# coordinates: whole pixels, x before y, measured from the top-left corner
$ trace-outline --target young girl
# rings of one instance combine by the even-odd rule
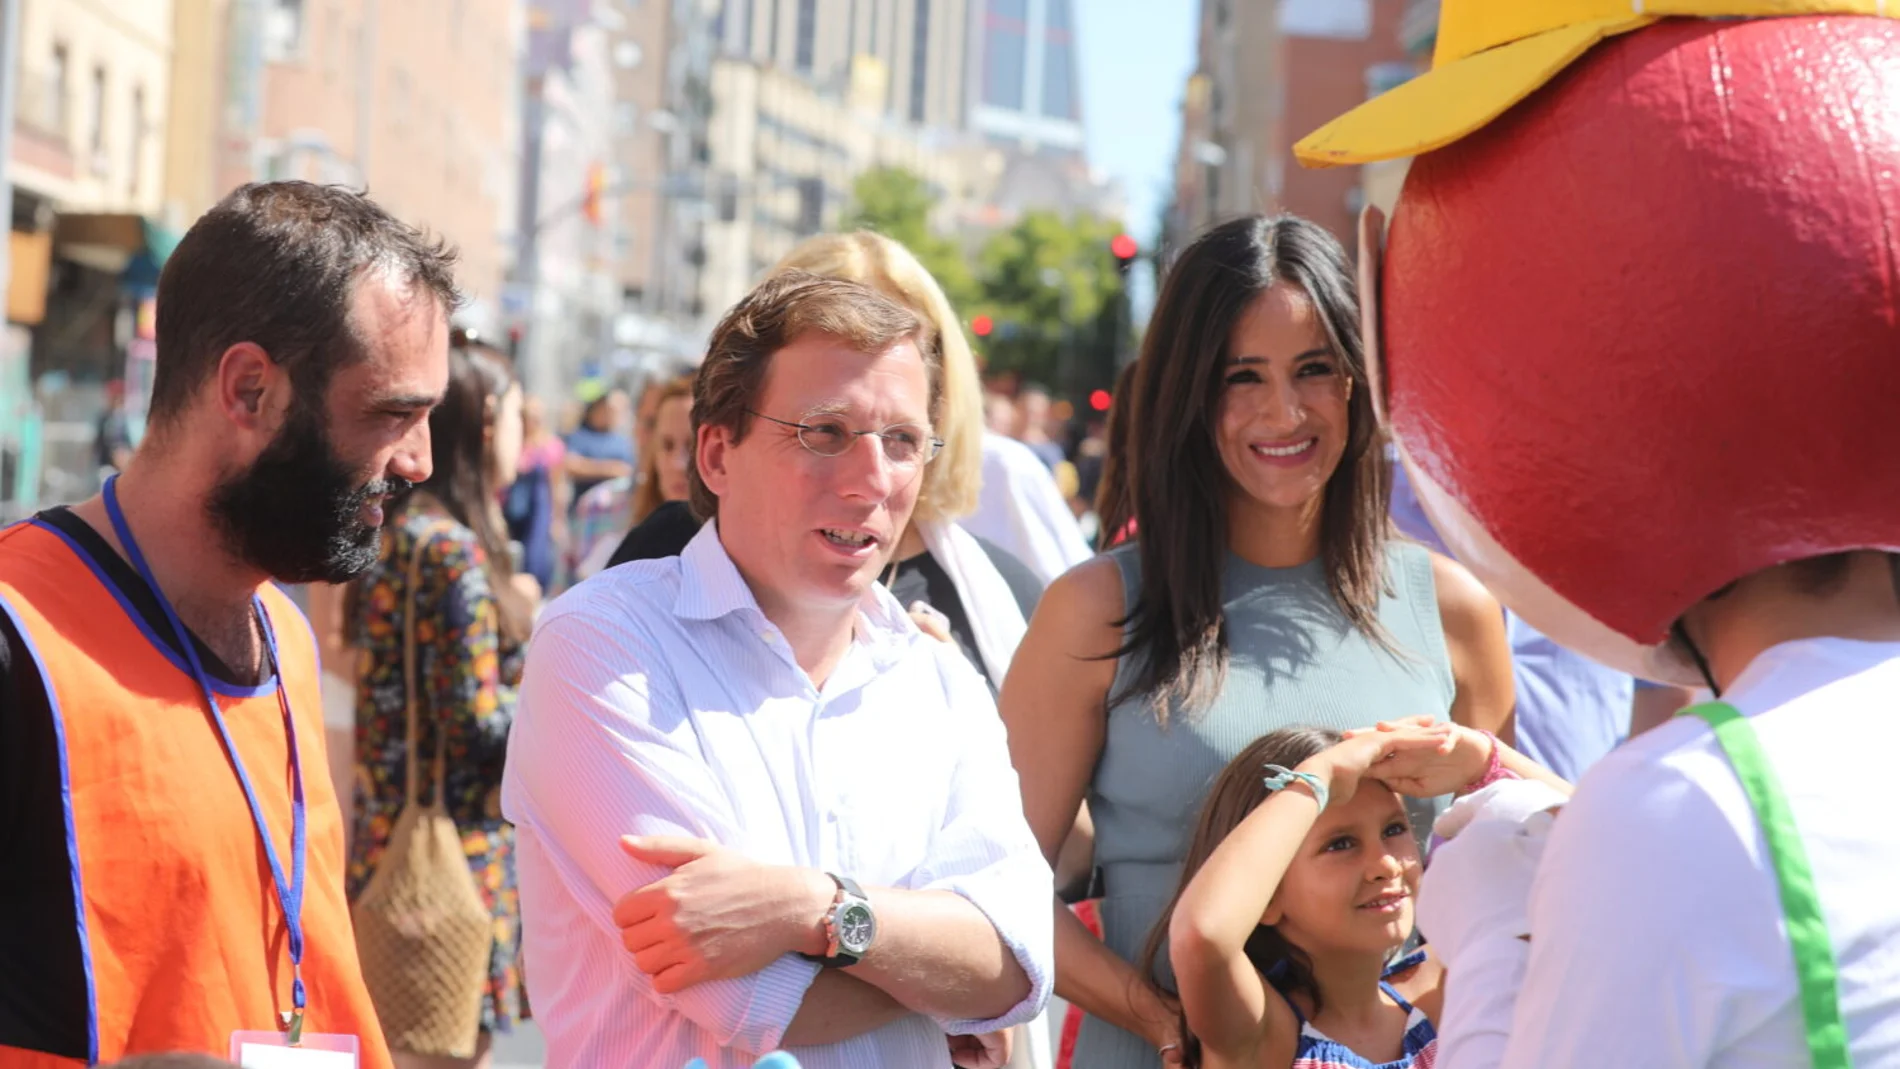
[[[1345,737],[1330,730],[1300,726],[1273,731],[1246,748],[1221,772],[1204,806],[1185,863],[1182,886],[1149,939],[1147,958],[1151,969],[1166,940],[1182,1010],[1180,1061],[1192,1068],[1427,1069],[1433,1062],[1443,971],[1428,949],[1392,960],[1413,933],[1414,903],[1422,862],[1400,793],[1431,797],[1513,776],[1562,782],[1483,732],[1452,724],[1405,721]]]

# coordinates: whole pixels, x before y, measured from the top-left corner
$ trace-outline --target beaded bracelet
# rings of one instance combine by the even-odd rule
[[[1502,765],[1501,755],[1502,745],[1493,732],[1479,729],[1479,733],[1485,736],[1491,742],[1490,755],[1484,772],[1476,779],[1459,790],[1458,794],[1463,795],[1473,793],[1501,780],[1522,778]]]
[[[1329,797],[1328,787],[1319,777],[1311,773],[1296,771],[1280,765],[1268,763],[1264,767],[1270,775],[1263,778],[1263,784],[1269,792],[1277,792],[1296,782],[1304,783],[1311,789],[1322,812],[1327,808]]]

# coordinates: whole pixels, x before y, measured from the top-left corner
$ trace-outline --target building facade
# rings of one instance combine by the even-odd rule
[[[460,250],[458,281],[473,300],[471,317],[491,317],[509,264],[519,140],[518,80],[526,12],[513,0],[227,0],[240,11],[253,4],[261,18],[229,20],[225,106],[237,119],[223,189],[245,180],[294,178],[359,185],[400,218],[443,235]],[[248,85],[242,75],[251,49],[261,53],[261,80]],[[243,130],[245,114],[255,115],[255,127]]]
[[[1184,95],[1183,135],[1177,159],[1175,205],[1169,231],[1187,235],[1221,220],[1253,212],[1291,212],[1319,222],[1344,240],[1352,237],[1364,196],[1359,168],[1303,169],[1293,160],[1292,145],[1303,136],[1376,93],[1409,77],[1414,68],[1399,39],[1409,0],[1202,0],[1198,63]]]

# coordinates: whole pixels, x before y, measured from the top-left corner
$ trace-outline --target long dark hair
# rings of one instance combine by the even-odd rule
[[[1100,547],[1107,550],[1123,531],[1133,514],[1133,497],[1131,483],[1130,433],[1133,421],[1134,387],[1138,363],[1131,362],[1118,373],[1114,384],[1113,401],[1108,414],[1105,436],[1106,451],[1094,505],[1100,526]]]
[[[1184,249],[1167,274],[1145,337],[1134,383],[1136,460],[1131,469],[1142,576],[1142,595],[1125,621],[1130,637],[1118,656],[1140,653],[1143,659],[1125,694],[1150,693],[1156,716],[1165,724],[1172,699],[1191,710],[1210,701],[1223,682],[1229,653],[1222,598],[1222,574],[1228,547],[1227,504],[1230,482],[1217,449],[1214,425],[1231,331],[1253,302],[1275,284],[1296,287],[1310,300],[1351,383],[1348,436],[1344,452],[1325,488],[1321,511],[1322,551],[1329,591],[1351,625],[1386,646],[1388,642],[1378,622],[1391,478],[1366,379],[1356,285],[1343,248],[1326,230],[1302,218],[1284,216],[1240,218],[1209,230]]]
[[[397,515],[410,505],[416,493],[428,493],[458,522],[473,532],[487,559],[485,567],[497,607],[502,634],[513,641],[525,641],[531,628],[531,609],[515,595],[509,580],[514,574],[509,534],[499,510],[498,495],[503,487],[496,484],[490,457],[489,432],[502,399],[517,380],[505,354],[479,343],[452,348],[449,357],[450,372],[447,391],[429,417],[433,470],[431,477],[395,503],[390,514]]]
[[[1179,884],[1149,934],[1139,960],[1143,974],[1153,977],[1168,941],[1171,922],[1185,888],[1223,840],[1271,793],[1264,785],[1264,766],[1273,763],[1291,769],[1342,740],[1338,732],[1321,727],[1291,726],[1268,733],[1245,748],[1219,773],[1202,808],[1186,855]],[[1321,996],[1309,955],[1270,926],[1261,924],[1245,945],[1248,960],[1279,992],[1305,995],[1316,1014],[1321,1010]],[[1184,1010],[1180,1022],[1183,1062],[1190,1069],[1200,1065],[1200,1044],[1189,1030]]]

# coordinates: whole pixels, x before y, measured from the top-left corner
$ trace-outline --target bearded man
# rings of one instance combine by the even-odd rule
[[[179,244],[160,277],[150,434],[123,473],[87,502],[48,510],[0,533],[0,1066],[96,1064],[143,1052],[196,1050],[256,1065],[292,1057],[318,1064],[390,1064],[360,973],[343,888],[343,824],[325,760],[315,643],[307,622],[275,583],[344,582],[377,560],[383,500],[431,474],[427,415],[445,389],[454,254],[356,193],[296,181],[240,187],[197,222]],[[252,1048],[299,1044],[305,1049],[262,1055]]]

